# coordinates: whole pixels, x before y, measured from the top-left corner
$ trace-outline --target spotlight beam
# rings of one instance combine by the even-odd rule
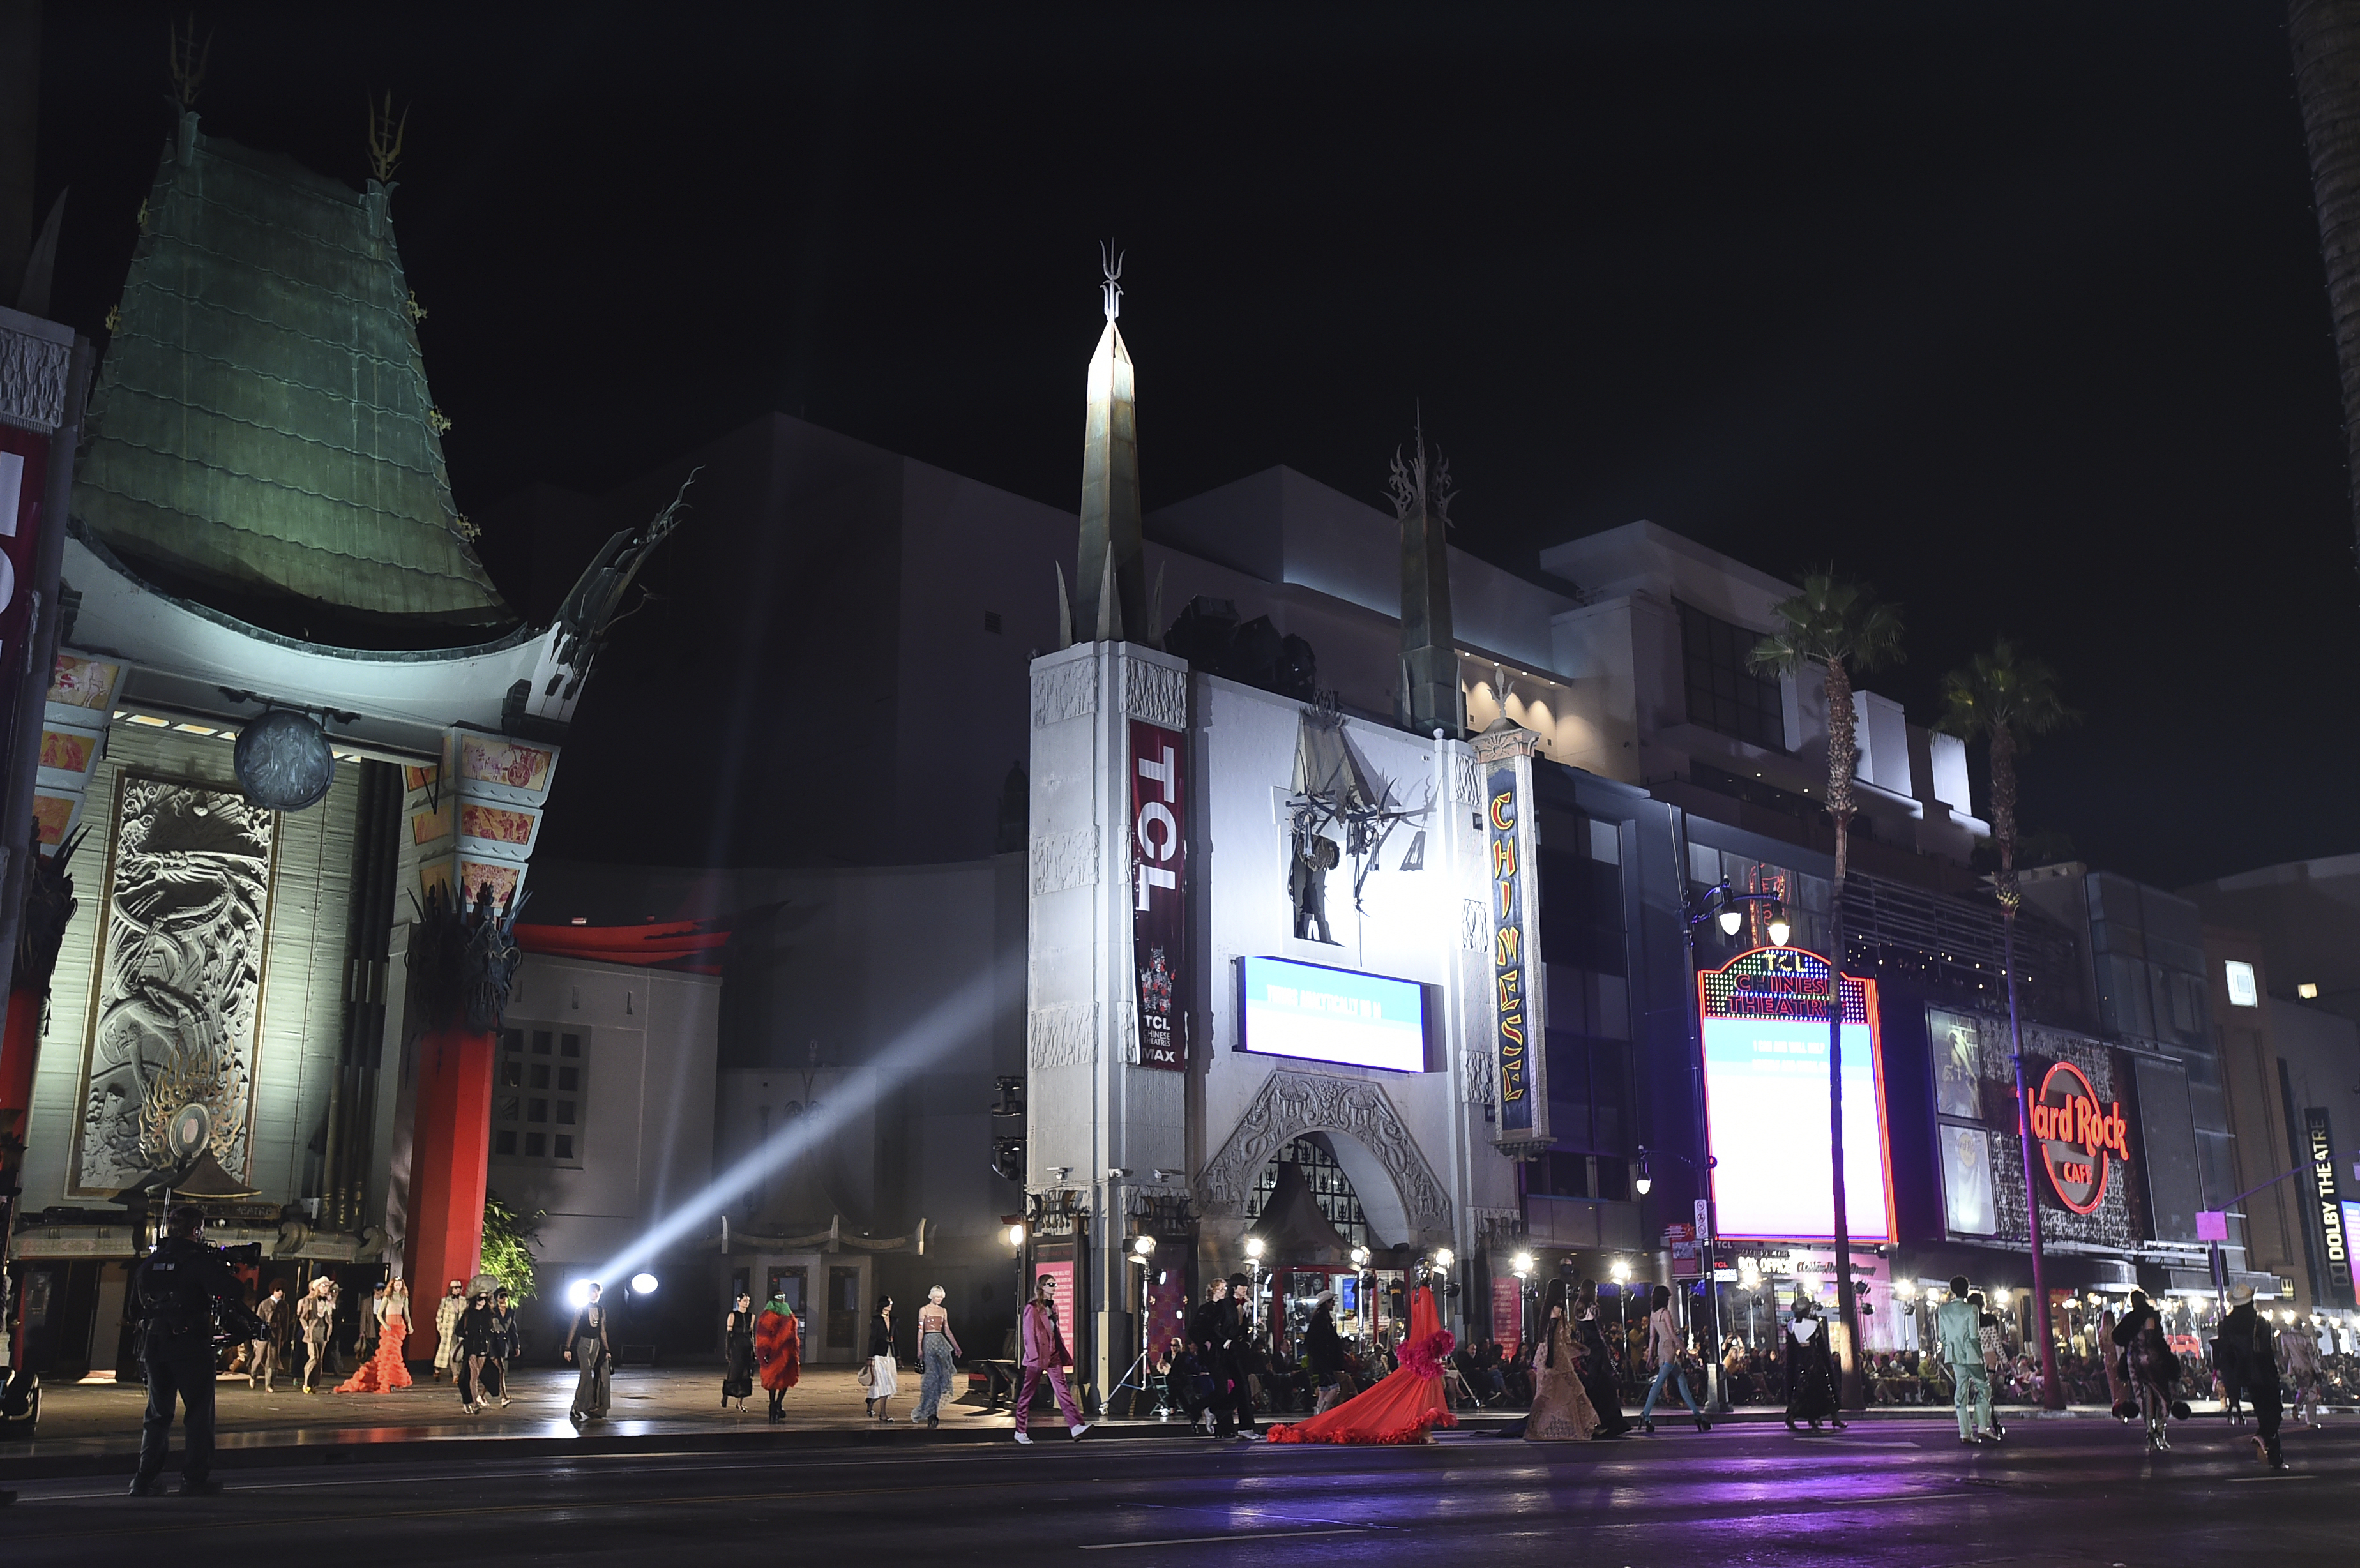
[[[834,1136],[858,1114],[874,1107],[888,1094],[978,1040],[988,1042],[994,975],[988,969],[971,978],[912,1023],[866,1064],[868,1071],[816,1109],[792,1120],[597,1268],[590,1277],[602,1281],[620,1279],[660,1257],[664,1249],[717,1219],[731,1197]]]

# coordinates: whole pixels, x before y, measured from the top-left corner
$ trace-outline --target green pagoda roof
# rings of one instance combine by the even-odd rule
[[[148,585],[274,633],[321,645],[358,648],[445,648],[493,641],[518,626],[470,546],[453,500],[404,274],[386,207],[391,190],[374,181],[362,193],[279,158],[202,135],[190,114],[161,158],[93,398],[73,495],[73,519],[117,561]]]

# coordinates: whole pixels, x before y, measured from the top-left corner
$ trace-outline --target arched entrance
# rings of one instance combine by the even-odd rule
[[[1268,1164],[1283,1147],[1308,1134],[1322,1133],[1358,1199],[1374,1247],[1417,1246],[1448,1231],[1448,1203],[1446,1191],[1381,1083],[1280,1069],[1270,1073],[1255,1101],[1207,1167],[1199,1181],[1199,1202],[1208,1213],[1244,1216],[1249,1197]]]

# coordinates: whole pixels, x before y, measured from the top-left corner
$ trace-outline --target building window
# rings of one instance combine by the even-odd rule
[[[492,1109],[492,1150],[495,1158],[511,1162],[568,1168],[580,1167],[587,1059],[586,1033],[529,1023],[502,1029]]]
[[[1003,631],[1002,616],[1000,612],[988,610],[983,613],[984,629],[988,635],[1001,635]]]
[[[1780,752],[1786,750],[1780,681],[1754,674],[1747,666],[1747,653],[1761,641],[1761,635],[1709,615],[1676,600],[1681,632],[1687,716],[1690,722],[1765,749]]]
[[[2228,999],[2233,1007],[2254,1007],[2258,1006],[2258,995],[2255,974],[2251,964],[2229,959],[2224,964]]]
[[[1260,1219],[1275,1189],[1281,1163],[1295,1166],[1318,1211],[1338,1233],[1351,1246],[1371,1245],[1364,1212],[1354,1190],[1323,1135],[1314,1134],[1294,1139],[1282,1147],[1263,1169],[1247,1200],[1246,1214],[1250,1226]]]

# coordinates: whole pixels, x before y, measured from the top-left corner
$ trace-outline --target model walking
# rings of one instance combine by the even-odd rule
[[[1983,1356],[1978,1300],[1964,1277],[1954,1277],[1950,1283],[1950,1298],[1936,1310],[1937,1344],[1954,1384],[1954,1405],[1961,1444],[1972,1445],[1997,1440],[1988,1373]]]
[[[1063,1369],[1074,1364],[1059,1325],[1054,1295],[1054,1277],[1043,1274],[1036,1279],[1036,1297],[1022,1309],[1019,1328],[1021,1374],[1014,1419],[1014,1442],[1030,1444],[1029,1428],[1032,1407],[1040,1383],[1046,1378],[1073,1440],[1078,1441],[1089,1431],[1067,1386]]]
[[[2303,1421],[2306,1409],[2309,1412],[2308,1423],[2315,1430],[2321,1426],[2319,1390],[2321,1368],[2318,1337],[2311,1327],[2301,1325],[2277,1336],[2279,1361],[2295,1396],[2294,1417],[2299,1422]]]
[[[471,1298],[453,1328],[457,1345],[453,1365],[457,1373],[462,1411],[471,1415],[480,1413],[486,1401],[484,1388],[485,1368],[494,1350],[495,1324],[489,1293],[481,1291]]]
[[[2129,1299],[2129,1308],[2112,1334],[2113,1342],[2123,1353],[2124,1377],[2136,1387],[2139,1412],[2144,1418],[2148,1446],[2151,1451],[2169,1451],[2166,1417],[2187,1418],[2188,1407],[2174,1397],[2180,1374],[2179,1360],[2164,1335],[2160,1316],[2143,1291],[2133,1291]]]
[[[938,1412],[942,1401],[949,1396],[953,1381],[955,1358],[964,1354],[950,1328],[947,1312],[944,1305],[947,1291],[939,1285],[930,1288],[927,1304],[920,1309],[918,1316],[919,1357],[923,1369],[920,1399],[911,1420],[923,1422],[931,1429],[939,1426]]]
[[[578,1425],[587,1420],[605,1420],[611,1399],[611,1346],[599,1284],[589,1283],[586,1301],[574,1319],[567,1334],[564,1359],[576,1365],[579,1372],[576,1388],[569,1408],[569,1419]]]
[[[1814,1431],[1826,1420],[1841,1430],[1845,1426],[1840,1416],[1833,1366],[1826,1323],[1818,1315],[1814,1300],[1798,1290],[1794,1301],[1792,1319],[1788,1325],[1786,1425],[1796,1431],[1797,1420],[1807,1421]],[[1979,1343],[1975,1354],[1979,1365]]]
[[[890,1296],[880,1296],[869,1326],[867,1375],[863,1381],[867,1390],[867,1412],[873,1420],[890,1421],[887,1402],[898,1393],[898,1362],[893,1344],[891,1316],[894,1303]]]
[[[2256,1430],[2253,1442],[2256,1457],[2275,1470],[2286,1469],[2280,1447],[2282,1408],[2275,1332],[2267,1316],[2255,1309],[2253,1288],[2241,1284],[2231,1289],[2232,1310],[2222,1323],[2216,1345],[2253,1409]]]
[[[323,1369],[333,1325],[333,1283],[327,1276],[314,1278],[296,1309],[297,1325],[302,1339],[306,1356],[301,1387],[306,1394],[316,1393],[319,1376]]]
[[[1685,1334],[1677,1323],[1671,1308],[1672,1293],[1668,1287],[1657,1285],[1653,1291],[1651,1313],[1648,1322],[1648,1359],[1655,1370],[1639,1415],[1644,1431],[1654,1432],[1652,1411],[1662,1389],[1669,1379],[1690,1411],[1698,1431],[1710,1431],[1710,1424],[1690,1391],[1681,1361],[1685,1349]]]
[[[455,1339],[457,1323],[466,1308],[465,1281],[454,1279],[448,1283],[445,1297],[437,1302],[435,1321],[437,1342],[433,1360],[432,1380],[441,1380],[445,1372],[453,1369],[457,1359]]]
[[[1595,1280],[1586,1279],[1580,1282],[1572,1333],[1581,1351],[1580,1378],[1600,1422],[1595,1435],[1603,1438],[1618,1438],[1629,1431],[1632,1423],[1621,1410],[1621,1392],[1615,1356],[1607,1344],[1598,1305]]]
[[[387,1295],[387,1313],[374,1356],[334,1390],[340,1393],[384,1393],[410,1386],[411,1381],[402,1353],[407,1337],[410,1300],[401,1280],[391,1281]],[[328,1316],[333,1319],[333,1299],[327,1305]],[[324,1356],[326,1346],[323,1339],[319,1350]]]
[[[1577,1442],[1592,1440],[1600,1424],[1599,1415],[1583,1386],[1579,1368],[1580,1354],[1567,1314],[1568,1285],[1561,1279],[1549,1281],[1543,1334],[1531,1356],[1535,1395],[1521,1434],[1531,1442]]]
[[[1230,1289],[1228,1279],[1218,1277],[1207,1284],[1206,1299],[1190,1316],[1188,1332],[1201,1372],[1208,1385],[1206,1404],[1198,1418],[1198,1425],[1207,1435],[1227,1435],[1235,1430],[1222,1370],[1227,1334],[1227,1314],[1223,1309]]]
[[[1421,1285],[1411,1295],[1409,1331],[1401,1346],[1398,1371],[1325,1413],[1298,1423],[1279,1423],[1269,1430],[1270,1442],[1358,1444],[1405,1444],[1428,1443],[1433,1427],[1459,1424],[1443,1393],[1443,1373],[1455,1345],[1455,1336],[1439,1325],[1431,1288]]]
[[[752,1390],[755,1357],[754,1317],[749,1291],[739,1290],[725,1321],[726,1370],[721,1388],[722,1407],[727,1410],[734,1398],[740,1411]]]
[[[267,1393],[275,1392],[274,1377],[286,1362],[294,1325],[295,1305],[288,1298],[283,1281],[274,1281],[270,1293],[256,1305],[256,1313],[264,1332],[253,1342],[253,1359],[250,1365],[250,1387],[259,1386]]]
[[[493,1291],[491,1300],[492,1347],[484,1367],[488,1385],[487,1392],[497,1398],[502,1410],[508,1408],[511,1401],[506,1391],[506,1367],[519,1353],[519,1327],[512,1315],[508,1290],[500,1286]]]
[[[759,1368],[759,1378],[769,1399],[768,1419],[772,1421],[783,1421],[783,1397],[800,1379],[801,1344],[798,1320],[793,1309],[774,1282],[773,1292],[754,1323],[755,1354]]]

